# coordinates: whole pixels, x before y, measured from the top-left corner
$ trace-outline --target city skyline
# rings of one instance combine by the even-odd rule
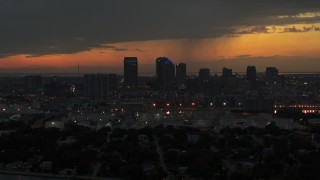
[[[177,179],[278,180],[320,179],[320,82],[320,0],[112,0],[0,0],[0,179],[38,180],[79,179],[101,180],[105,179],[164,180]]]
[[[10,75],[19,76],[42,76],[40,75],[49,76],[56,76],[54,75],[63,76],[81,76],[99,74],[114,74],[118,75],[123,76],[124,84],[129,83],[129,85],[134,86],[137,84],[138,80],[137,78],[141,76],[152,77],[150,76],[157,77],[157,63],[159,59],[165,59],[169,60],[172,65],[175,66],[174,71],[177,71],[174,73],[177,77],[181,72],[183,77],[176,78],[184,78],[188,76],[193,76],[198,75],[203,70],[209,70],[210,75],[230,76],[236,74],[240,74],[244,75],[248,74],[248,68],[254,68],[256,74],[264,74],[269,77],[270,70],[273,75],[276,71],[276,74],[319,74],[320,72],[309,71],[295,71],[289,72],[283,71],[279,71],[278,67],[274,66],[262,65],[257,68],[255,64],[242,64],[244,68],[238,71],[233,71],[235,70],[229,67],[233,67],[232,65],[226,66],[217,67],[215,67],[213,72],[210,67],[201,66],[197,69],[193,67],[194,72],[188,70],[190,64],[184,62],[180,62],[176,63],[171,58],[165,57],[157,57],[154,64],[148,64],[148,72],[142,72],[138,69],[140,69],[146,65],[138,63],[140,62],[138,57],[123,57],[122,67],[120,67],[119,71],[110,70],[108,71],[105,69],[101,71],[81,71],[82,67],[78,63],[76,67],[72,67],[73,71],[68,73],[50,72],[24,72],[14,73],[0,72],[0,76],[12,76]],[[99,68],[104,68],[103,66]]]
[[[208,67],[213,72],[220,72],[221,68],[226,67],[232,68],[236,72],[244,72],[247,65],[255,65],[258,72],[263,71],[265,67],[272,66],[278,67],[282,72],[320,72],[317,68],[320,63],[320,38],[320,2],[312,0],[294,2],[285,0],[279,1],[230,1],[217,0],[211,1],[193,1],[189,0],[181,2],[163,1],[146,1],[132,2],[127,0],[117,1],[89,1],[85,0],[75,1],[41,1],[37,0],[30,2],[10,1],[4,0],[0,5],[3,14],[1,24],[0,69],[2,73],[74,73],[78,63],[83,73],[118,73],[122,72],[122,63],[123,57],[138,57],[141,64],[139,72],[149,74],[155,58],[160,56],[169,57],[176,63],[189,63],[188,72],[197,72],[199,68]],[[164,8],[167,13],[162,13]]]

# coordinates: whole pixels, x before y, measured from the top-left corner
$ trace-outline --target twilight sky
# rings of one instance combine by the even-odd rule
[[[197,72],[200,67],[209,67],[212,72],[220,72],[223,66],[231,68],[238,72],[244,72],[247,65],[256,65],[259,72],[264,70],[266,66],[277,66],[281,72],[320,72],[320,0],[315,0],[0,0],[0,72],[5,73],[75,73],[78,62],[81,67],[81,72],[112,73],[122,73],[123,56],[138,56],[141,74],[154,74],[154,64],[156,57],[161,56],[169,57],[176,63],[183,62],[187,63],[189,72]]]

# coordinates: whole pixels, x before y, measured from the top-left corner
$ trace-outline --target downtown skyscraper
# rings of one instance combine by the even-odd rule
[[[174,90],[176,85],[175,82],[175,67],[172,61],[169,59],[165,57],[160,57],[156,59],[156,85],[158,89],[163,90]]]
[[[178,85],[181,86],[185,86],[186,82],[186,64],[184,63],[180,63],[176,65],[176,80]]]
[[[124,60],[124,85],[127,87],[131,87],[138,86],[138,61],[137,57],[125,57]]]
[[[256,81],[257,72],[256,71],[256,67],[254,66],[247,66],[246,74],[246,78],[247,80],[252,82]]]

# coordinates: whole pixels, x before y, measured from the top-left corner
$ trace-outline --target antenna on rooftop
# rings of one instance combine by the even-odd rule
[[[78,62],[78,70],[77,68],[78,72],[77,71],[78,74],[78,81],[80,77],[80,64]]]

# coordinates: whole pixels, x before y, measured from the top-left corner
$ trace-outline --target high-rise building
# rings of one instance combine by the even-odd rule
[[[28,92],[33,92],[40,88],[42,88],[42,77],[39,75],[35,75],[33,76],[25,76],[25,90]]]
[[[205,68],[201,68],[203,69],[200,69],[199,74],[199,79],[200,83],[208,83],[210,79],[210,69]]]
[[[88,75],[84,75],[84,95],[89,98],[106,98],[116,89],[117,77],[115,74],[86,74]]]
[[[44,93],[46,96],[55,97],[69,97],[73,96],[73,92],[70,90],[70,86],[65,83],[65,82],[58,79],[59,78],[53,77],[55,78],[51,78],[49,82],[47,82],[44,86]]]
[[[265,71],[266,79],[269,80],[277,80],[279,73],[278,69],[275,67],[266,67],[266,73]]]
[[[118,79],[116,74],[107,74],[107,78],[108,82],[107,84],[108,86],[108,90],[109,92],[113,92],[116,91],[117,87],[117,83]]]
[[[138,61],[137,57],[125,57],[124,60],[124,82],[125,86],[137,86],[138,84]]]
[[[165,57],[160,57],[156,59],[156,81],[157,87],[161,90],[174,90],[175,88],[175,67],[172,61],[169,59]]]
[[[184,63],[180,63],[176,65],[176,77],[177,83],[180,87],[182,85],[183,87],[186,83],[186,64]]]
[[[199,87],[201,92],[205,94],[209,93],[210,91],[210,77],[211,77],[210,73],[210,69],[205,68],[201,68],[203,69],[200,69],[199,74]]]
[[[2,77],[4,78],[0,78],[0,92],[11,93],[15,91],[13,90],[17,88],[14,88],[13,77]]]
[[[257,76],[256,67],[254,66],[247,66],[246,77],[247,80],[250,81],[256,81],[256,74]]]
[[[198,77],[196,76],[189,76],[186,81],[186,88],[188,91],[195,92],[199,92],[199,90]]]
[[[238,85],[237,79],[235,75],[233,75],[232,71],[233,70],[225,67],[223,67],[222,72],[222,76],[223,86],[225,89],[225,91],[232,91],[235,87],[236,89],[237,83]]]
[[[227,77],[232,76],[232,69],[231,69],[224,67],[223,66],[222,75],[223,77]]]

